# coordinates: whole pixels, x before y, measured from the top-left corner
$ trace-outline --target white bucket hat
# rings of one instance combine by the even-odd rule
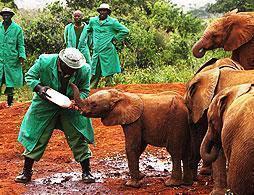
[[[80,68],[86,64],[86,61],[83,55],[78,49],[74,48],[65,48],[67,49],[62,49],[59,54],[59,58],[68,66],[71,68],[75,69],[79,69]]]
[[[6,7],[2,9],[0,13],[1,17],[3,13],[12,13],[10,14],[15,15],[14,11],[11,9],[7,7]]]
[[[111,8],[110,10],[109,4],[103,3],[98,7],[100,8],[97,8],[97,10],[98,12],[103,9],[105,9],[109,11],[110,14],[111,12]]]

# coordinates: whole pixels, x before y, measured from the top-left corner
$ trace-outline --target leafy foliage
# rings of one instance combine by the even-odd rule
[[[0,3],[0,10],[4,7],[9,7],[10,8],[17,9],[17,5],[15,4],[14,0],[1,0]]]
[[[110,4],[112,5],[112,17],[116,18],[130,30],[130,34],[123,43],[118,43],[117,46],[122,66],[123,73],[114,76],[115,83],[144,83],[167,82],[184,82],[188,80],[196,69],[204,62],[212,57],[216,57],[227,56],[228,54],[221,50],[215,53],[207,53],[205,57],[201,59],[194,58],[191,52],[192,45],[198,40],[204,28],[205,21],[195,17],[190,13],[185,13],[180,9],[167,0],[112,0]],[[57,2],[51,4],[41,11],[20,13],[15,18],[24,29],[26,49],[28,56],[26,63],[25,72],[30,68],[38,56],[43,53],[57,53],[64,47],[63,34],[65,25],[72,21],[72,14],[74,10],[79,9],[84,13],[84,21],[87,23],[90,17],[98,15],[96,8],[104,1],[92,1],[94,0],[82,1],[77,0],[73,1],[69,0],[66,7]],[[103,80],[100,85],[103,86]]]
[[[245,12],[250,11],[254,11],[254,5],[253,0],[217,0],[216,3],[212,4],[209,4],[207,8],[207,11],[213,13],[224,13],[230,11],[234,9],[238,9],[238,11]]]

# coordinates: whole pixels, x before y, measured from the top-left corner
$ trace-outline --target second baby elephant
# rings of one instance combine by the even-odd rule
[[[181,96],[174,92],[165,92],[157,94],[137,94],[119,91],[115,89],[103,90],[97,92],[85,99],[80,99],[78,90],[76,86],[72,84],[71,85],[74,91],[74,100],[85,116],[95,118],[101,118],[102,123],[107,126],[117,125],[121,125],[123,129],[125,137],[126,151],[131,179],[127,181],[126,185],[133,187],[140,187],[140,180],[145,176],[139,170],[139,158],[148,144],[159,147],[165,147],[171,156],[173,164],[172,174],[171,178],[165,181],[166,186],[178,186],[182,184],[188,185],[192,185],[192,172],[189,167],[189,159],[190,153],[189,140],[188,111]],[[181,160],[183,163],[183,173],[182,175]]]

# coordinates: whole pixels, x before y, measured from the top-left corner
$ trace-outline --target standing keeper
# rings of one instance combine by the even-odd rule
[[[118,54],[116,49],[114,43],[118,41],[121,42],[124,38],[124,37],[128,35],[129,31],[125,26],[121,24],[115,19],[109,16],[111,12],[108,4],[103,3],[97,10],[99,12],[99,16],[94,17],[90,19],[89,23],[86,27],[88,32],[92,33],[93,50],[92,61],[92,71],[91,88],[97,88],[101,76],[106,77],[106,86],[112,85],[112,76],[116,73],[120,73],[121,71],[120,62]]]
[[[22,28],[12,20],[14,13],[10,8],[3,8],[0,14],[3,18],[3,22],[0,22],[0,89],[4,83],[6,87],[4,94],[8,95],[7,96],[7,104],[9,108],[13,103],[14,87],[23,87],[23,76],[22,67],[26,58],[24,42],[24,37]]]

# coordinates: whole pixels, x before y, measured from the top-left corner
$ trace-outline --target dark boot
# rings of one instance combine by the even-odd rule
[[[27,183],[31,181],[32,174],[33,172],[32,173],[32,168],[34,161],[33,159],[26,157],[25,158],[24,167],[22,172],[15,178],[15,182],[20,183]]]
[[[8,95],[7,98],[7,103],[8,107],[12,106],[13,102],[13,96],[12,95]]]
[[[95,179],[92,175],[90,171],[90,161],[91,160],[87,159],[85,160],[80,163],[82,168],[82,178],[83,182],[88,183],[94,183],[95,181]]]

